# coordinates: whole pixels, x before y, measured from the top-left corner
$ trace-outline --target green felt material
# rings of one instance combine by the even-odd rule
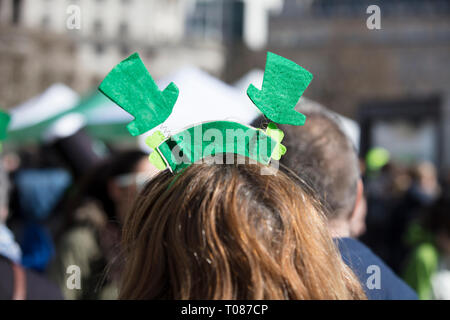
[[[151,136],[147,137],[146,142],[146,143],[149,147],[153,149],[153,152],[150,154],[149,159],[150,163],[152,163],[158,170],[162,170],[166,169],[167,166],[157,149],[158,146],[166,139],[160,130],[154,132]]]
[[[277,128],[276,124],[272,123],[269,123],[267,128],[266,130],[266,134],[271,137],[271,138],[277,142],[277,144],[274,150],[272,155],[272,159],[276,160],[280,160],[282,156],[286,153],[287,149],[284,145],[281,144],[282,141],[284,137],[284,132],[281,130]]]
[[[110,72],[99,86],[99,90],[127,112],[134,116],[135,120],[128,124],[127,128],[131,135],[136,136],[144,133],[152,129],[165,121],[171,114],[179,93],[178,89],[174,83],[171,83],[161,92],[154,81],[137,53],[135,53],[121,62]]]
[[[158,151],[153,151],[149,156],[149,162],[155,166],[156,168],[157,169],[161,171],[167,168],[167,166],[163,159],[159,153]]]
[[[261,91],[251,84],[247,91],[248,96],[258,108],[266,117],[275,122],[280,124],[301,125],[305,123],[306,117],[294,109],[301,96],[312,80],[313,76],[310,72],[293,62],[285,58],[270,52],[268,52],[263,82]]]
[[[10,122],[11,118],[9,114],[5,112],[0,110],[0,141],[2,141],[6,139],[7,135],[8,126]]]
[[[228,121],[215,121],[205,123],[191,127],[179,133],[172,136],[160,144],[157,149],[164,158],[173,172],[178,172],[192,164],[210,156],[220,155],[224,153],[238,154],[267,165],[269,163],[278,142],[267,135],[262,131],[236,122]]]
[[[438,269],[439,263],[439,254],[438,250],[434,244],[430,242],[425,242],[417,247],[412,253],[408,264],[407,264],[404,277],[406,282],[417,292],[419,299],[424,300],[428,300],[433,298],[433,293],[431,279]]]

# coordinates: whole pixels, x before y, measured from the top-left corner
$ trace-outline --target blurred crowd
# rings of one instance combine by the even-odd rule
[[[154,172],[145,153],[139,150],[95,152],[93,147],[95,143],[81,130],[71,136],[31,150],[21,150],[16,153],[9,153],[4,156],[1,171],[1,200],[2,212],[1,221],[0,252],[2,259],[9,260],[23,267],[26,272],[40,280],[39,284],[27,281],[27,297],[33,299],[57,298],[76,299],[110,299],[116,297],[116,286],[112,285],[118,274],[112,263],[117,257],[121,226],[124,217],[139,190]],[[66,283],[68,266],[76,266],[83,271],[82,290],[70,290]],[[3,299],[7,298],[14,287],[14,278],[10,272],[2,275],[1,285],[7,290],[0,293]],[[32,286],[41,286],[35,295]]]
[[[148,154],[138,150],[116,150],[110,145],[100,153],[88,135],[82,129],[71,136],[34,148],[5,153],[2,158],[0,176],[0,299],[87,299],[146,298],[303,298],[450,299],[450,203],[448,180],[439,178],[435,167],[430,163],[419,163],[413,167],[401,167],[391,160],[385,150],[373,148],[365,158],[358,158],[355,149],[339,125],[339,120],[324,110],[306,110],[307,122],[303,127],[283,126],[288,151],[281,161],[281,173],[259,180],[250,169],[210,169],[206,164],[199,165],[201,169],[189,169],[175,182],[165,173],[158,173],[148,160]],[[239,183],[252,186],[245,192],[248,199],[256,199],[254,204],[245,204],[249,219],[259,219],[260,226],[249,225],[254,232],[264,232],[263,218],[274,224],[266,232],[288,232],[275,222],[286,218],[276,206],[277,201],[302,201],[320,202],[327,220],[327,231],[334,239],[342,259],[352,271],[359,284],[344,281],[352,293],[346,295],[337,282],[330,284],[312,271],[346,273],[347,268],[335,263],[332,249],[324,260],[326,267],[317,267],[322,249],[316,246],[326,240],[314,240],[324,231],[310,222],[292,220],[292,224],[309,225],[313,244],[299,238],[291,253],[303,270],[316,284],[304,279],[304,293],[300,294],[291,288],[290,270],[286,269],[284,294],[275,293],[277,269],[264,269],[257,255],[260,243],[249,241],[250,250],[231,249],[233,236],[245,223],[239,223],[231,230],[226,214],[219,221],[226,232],[221,245],[232,252],[221,266],[216,262],[223,258],[215,250],[204,248],[201,253],[192,240],[207,230],[208,220],[204,215],[196,222],[174,215],[184,214],[195,219],[197,214],[217,214],[215,207],[232,212],[230,200],[214,199],[213,191],[221,192],[231,199],[233,194],[232,186]],[[294,175],[301,181],[297,197],[274,191],[267,200],[259,193],[261,188],[283,188],[284,175]],[[381,283],[369,287],[369,267],[374,265],[381,269]],[[191,250],[196,259],[208,261],[207,265],[196,264],[177,251],[184,240],[183,250]],[[213,287],[228,278],[238,287],[234,293]],[[316,218],[317,208],[304,202],[301,209],[304,217]],[[248,270],[247,262],[262,280],[263,287],[259,288]],[[182,221],[185,225],[180,240],[170,233]],[[221,268],[228,263],[242,272],[242,278]],[[338,289],[330,293],[321,292],[319,285]],[[265,118],[254,121],[254,126],[265,126]],[[204,225],[204,230],[196,234],[195,223]],[[256,286],[252,292],[245,292],[245,286]],[[311,270],[302,260],[310,257]],[[138,242],[137,248],[130,249],[131,240]],[[203,277],[202,285],[195,283],[195,277]],[[169,194],[160,191],[169,187],[174,191]],[[160,258],[148,264],[149,256]],[[206,187],[216,180],[215,188]],[[272,218],[277,211],[279,218]],[[261,217],[252,217],[255,212]]]
[[[387,159],[386,163],[380,162],[381,165],[367,170],[365,180],[368,207],[367,218],[367,230],[361,239],[381,257],[416,290],[421,299],[430,299],[434,297],[449,298],[450,290],[448,283],[448,259],[450,240],[450,232],[449,182],[448,177],[444,177],[440,180],[435,166],[429,162],[422,162],[410,167],[401,166]],[[381,150],[372,150],[376,152]]]

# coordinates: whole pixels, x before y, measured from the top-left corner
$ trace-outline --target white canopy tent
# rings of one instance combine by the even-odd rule
[[[110,137],[114,140],[117,134],[131,138],[125,130],[126,124],[133,120],[132,116],[97,91],[90,95],[80,99],[72,90],[61,84],[55,84],[41,95],[26,102],[12,110],[11,140],[19,141],[54,137],[61,133],[66,134],[68,128],[76,128],[83,125],[87,127],[90,132],[106,139]],[[246,124],[251,123],[260,113],[247,96],[245,90],[240,91],[203,71],[193,67],[185,67],[172,75],[156,81],[161,91],[172,81],[179,87],[179,96],[172,113],[164,123],[143,135],[139,137],[139,145],[146,150],[150,150],[144,143],[146,137],[156,130],[160,130],[167,135],[176,133],[189,126],[207,121],[220,120],[234,120]]]
[[[171,75],[156,82],[162,91],[172,81],[178,86],[180,93],[172,113],[165,122],[147,133],[139,137],[139,145],[146,150],[150,150],[145,144],[145,138],[156,130],[160,130],[166,135],[175,133],[191,125],[214,120],[234,120],[248,125],[261,114],[247,96],[246,91],[250,83],[261,88],[264,71],[256,69],[249,72],[232,86],[227,84],[203,71],[193,67],[186,67]],[[12,139],[20,140],[24,136],[36,138],[48,137],[53,134],[50,130],[58,130],[67,131],[67,127],[87,126],[94,133],[101,127],[110,127],[102,132],[104,138],[117,133],[128,135],[124,128],[133,118],[127,113],[97,91],[93,94],[82,99],[72,90],[66,86],[58,83],[51,86],[40,95],[14,108],[10,112],[12,117],[10,129]],[[343,129],[358,148],[359,145],[360,126],[354,121],[333,112],[339,119]],[[325,107],[303,97],[300,101],[300,108],[307,108],[312,106],[321,108]]]
[[[240,92],[233,87],[210,75],[198,69],[191,67],[187,67],[182,69],[173,75],[156,82],[162,91],[170,82],[174,82],[179,88],[179,96],[172,113],[164,123],[144,135],[140,136],[140,144],[143,148],[148,149],[145,145],[145,138],[156,130],[159,130],[166,134],[174,134],[189,126],[207,121],[222,120],[231,120],[240,122],[245,124],[249,124],[261,113],[251,102],[244,91]]]
[[[239,92],[233,87],[199,69],[192,67],[186,67],[171,75],[156,82],[161,91],[171,82],[175,83],[179,89],[179,96],[177,100],[172,113],[165,122],[148,133],[149,134],[156,130],[169,131],[173,133],[177,132],[190,125],[207,121],[216,120],[234,119],[243,123],[250,123],[253,119],[259,115],[258,109],[253,106],[246,95],[245,91]],[[115,123],[126,123],[132,120],[131,116],[112,102],[110,101],[88,111],[90,124]]]
[[[11,120],[9,130],[13,131],[32,126],[65,111],[69,110],[78,104],[79,100],[79,95],[73,90],[61,83],[56,83],[51,86],[41,94],[15,107],[10,110]]]

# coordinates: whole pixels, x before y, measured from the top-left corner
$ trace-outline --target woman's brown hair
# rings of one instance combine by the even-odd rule
[[[294,177],[275,169],[268,175],[267,168],[259,164],[203,164],[192,165],[179,174],[174,176],[167,171],[162,172],[151,181],[139,196],[123,227],[123,238],[125,265],[120,292],[120,299],[364,299],[365,295],[356,277],[342,260],[335,245],[326,228],[325,218],[320,205],[306,184]]]

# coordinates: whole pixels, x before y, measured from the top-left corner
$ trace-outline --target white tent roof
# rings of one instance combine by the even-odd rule
[[[156,82],[162,91],[170,82],[174,82],[179,89],[179,96],[172,113],[164,123],[140,137],[141,146],[145,148],[145,137],[151,134],[156,130],[160,130],[166,134],[174,134],[185,128],[202,122],[218,120],[231,120],[240,122],[245,124],[249,124],[261,113],[251,102],[244,91],[240,92],[233,87],[210,75],[198,69],[191,67],[187,67],[182,69],[173,75]]]
[[[217,120],[232,120],[247,124],[251,123],[260,113],[247,96],[245,90],[240,91],[203,71],[193,67],[185,67],[169,77],[156,81],[161,91],[172,81],[178,86],[180,93],[171,115],[164,123],[144,135],[139,137],[141,146],[147,149],[144,142],[145,137],[157,130],[161,130],[165,134],[174,134],[189,126],[203,122]],[[53,127],[65,130],[70,119],[78,123],[80,119],[86,125],[92,125],[122,123],[126,124],[133,120],[132,116],[99,93],[97,96],[93,96],[87,102],[83,102],[74,91],[62,84],[54,84],[40,95],[18,106],[11,110],[12,119],[10,130],[15,131],[30,127],[65,112],[70,111]],[[94,107],[82,108],[82,114],[78,114],[79,102],[90,104]]]
[[[240,91],[203,71],[194,67],[185,67],[172,75],[156,81],[160,90],[163,90],[170,82],[174,82],[179,89],[179,95],[171,115],[162,125],[166,131],[168,130],[173,133],[177,132],[188,126],[205,121],[230,119],[231,118],[235,119],[243,123],[249,124],[259,113],[258,109],[253,105],[247,96],[245,90]],[[93,108],[86,111],[88,125],[107,123],[127,123],[133,120],[132,116],[105,97],[100,104]],[[161,125],[153,130],[161,130]]]
[[[31,126],[47,119],[53,116],[70,109],[78,103],[79,97],[77,93],[63,84],[57,83],[51,86],[41,94],[10,110],[11,122],[9,130],[16,130]]]
[[[264,75],[264,71],[260,69],[252,69],[232,85],[240,91],[244,92],[244,94],[247,90],[250,84],[253,84],[255,87],[260,88],[262,87],[263,79]]]
[[[249,124],[255,117],[259,115],[259,110],[251,104],[248,104],[249,99],[244,91],[240,92],[233,87],[212,76],[196,68],[189,67],[181,70],[173,76],[158,81],[158,85],[162,90],[172,81],[178,86],[180,93],[172,114],[163,125],[170,130],[177,131],[195,123],[217,120],[233,119],[242,123]]]

